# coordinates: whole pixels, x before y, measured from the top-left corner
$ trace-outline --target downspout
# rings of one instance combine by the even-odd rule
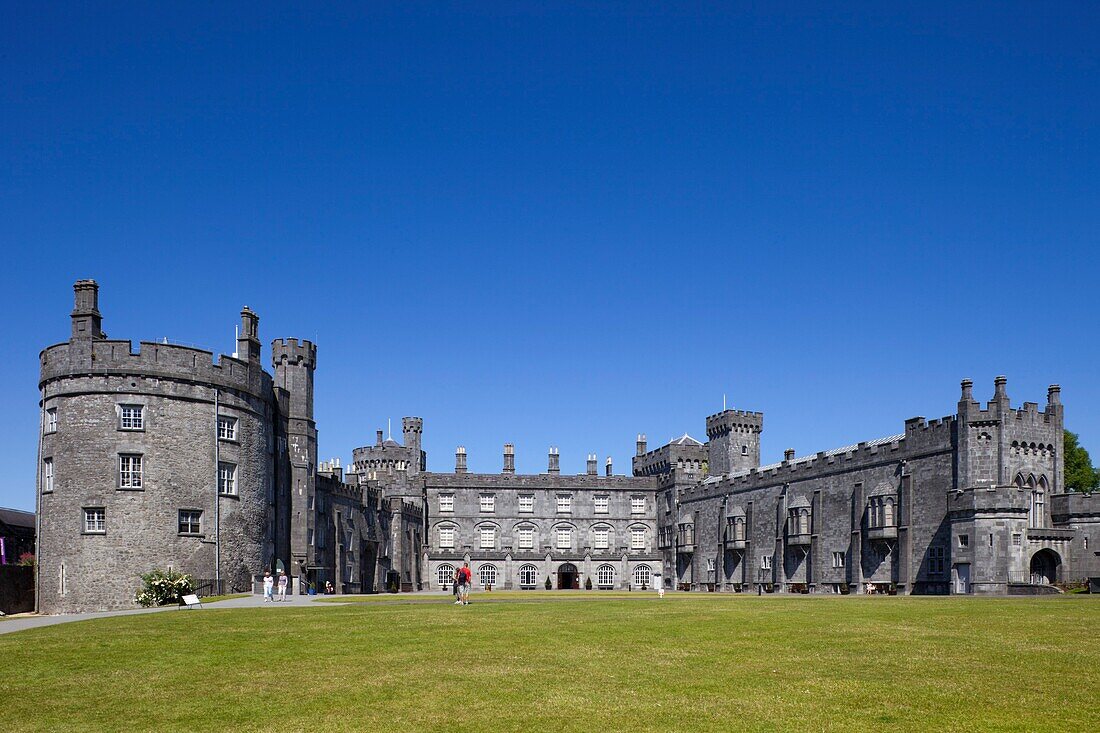
[[[35,538],[34,586],[35,590],[34,610],[36,614],[40,612],[40,580],[41,556],[40,552],[41,532],[42,500],[42,440],[45,423],[44,419],[45,409],[44,405],[45,393],[44,388],[41,392],[39,436],[37,453],[36,484]]]
[[[222,593],[220,573],[220,448],[218,436],[218,420],[220,408],[219,401],[219,389],[214,387],[214,424],[215,490],[215,520],[214,524],[215,564],[214,572],[215,592],[219,594]]]

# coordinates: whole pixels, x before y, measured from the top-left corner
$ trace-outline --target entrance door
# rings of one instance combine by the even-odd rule
[[[576,566],[570,563],[565,563],[560,566],[558,572],[558,589],[579,589],[579,574]]]
[[[1057,572],[1060,561],[1059,555],[1051,549],[1042,549],[1033,556],[1030,565],[1031,583],[1038,585],[1049,585],[1057,582]]]
[[[970,589],[970,564],[960,564],[955,566],[956,582],[955,592],[958,594],[968,594]]]

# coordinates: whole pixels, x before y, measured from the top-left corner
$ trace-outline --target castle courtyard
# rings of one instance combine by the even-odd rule
[[[195,611],[176,610],[113,617],[0,634],[0,653],[13,671],[0,684],[7,730],[150,730],[411,731],[988,730],[1021,731],[1095,730],[1100,724],[1100,638],[1095,634],[1096,598],[1077,595],[1037,598],[881,597],[808,597],[670,593],[662,600],[649,592],[516,592],[477,594],[469,607],[455,607],[444,594],[341,597],[256,607],[254,598],[231,600]]]

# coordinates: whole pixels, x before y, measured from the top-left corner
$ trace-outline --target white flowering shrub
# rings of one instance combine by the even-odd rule
[[[171,570],[163,571],[158,569],[146,574],[142,575],[143,587],[135,596],[135,601],[143,607],[160,606],[178,603],[182,596],[191,593],[194,588],[192,576]]]

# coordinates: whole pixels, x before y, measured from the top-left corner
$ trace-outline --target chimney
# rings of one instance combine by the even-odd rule
[[[383,446],[383,430],[380,429],[376,431],[376,446]]]
[[[638,434],[637,438],[636,447],[636,455],[640,456],[645,454],[647,451],[647,440],[645,434]]]
[[[260,358],[260,343],[258,337],[258,324],[259,318],[247,305],[241,310],[241,325],[237,341],[237,357],[243,361],[252,362],[258,362]]]
[[[609,455],[606,460],[605,467],[605,476],[610,477],[613,475],[612,459]]]
[[[784,451],[784,461],[787,462],[791,461],[795,456],[795,450],[790,448],[789,448]]]
[[[514,453],[514,445],[510,443],[505,443],[503,451],[503,458],[504,462],[503,469],[503,473],[508,474],[515,474]]]
[[[972,379],[963,379],[961,383],[961,396],[960,401],[965,402],[973,402],[972,387]]]
[[[1007,380],[1005,376],[1002,375],[995,378],[995,388],[994,401],[1003,402],[1007,403],[1009,399],[1006,392],[1006,386]]]
[[[1048,406],[1061,405],[1060,396],[1060,385],[1057,384],[1053,384],[1048,387]]]
[[[559,448],[551,446],[549,449],[548,460],[548,473],[555,475],[560,474],[560,465]]]
[[[465,446],[459,446],[456,448],[455,459],[455,473],[467,473],[467,456]]]
[[[94,279],[77,280],[74,284],[74,308],[71,314],[72,328],[71,336],[73,340],[95,340],[107,338],[101,328],[102,318],[98,308],[98,285]]]
[[[598,475],[597,468],[597,463],[598,459],[596,454],[588,454],[587,459],[587,475]]]

